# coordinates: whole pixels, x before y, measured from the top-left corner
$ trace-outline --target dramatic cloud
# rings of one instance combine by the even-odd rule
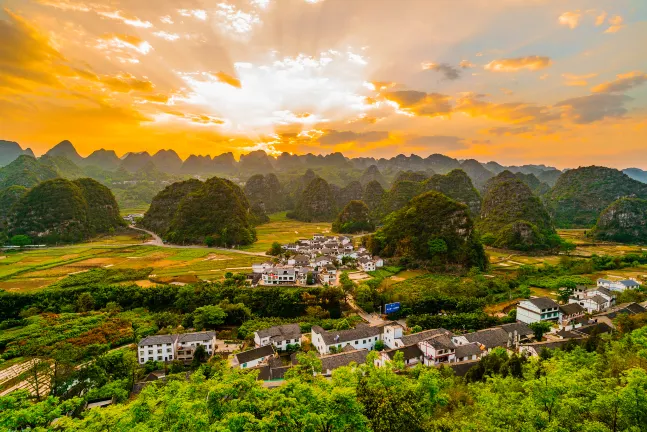
[[[575,29],[578,25],[581,17],[582,17],[582,13],[578,10],[576,11],[571,11],[563,13],[559,18],[559,22],[560,24],[569,26],[571,29]]]
[[[451,80],[455,80],[460,78],[461,72],[459,69],[452,66],[446,63],[439,64],[435,63],[422,63],[423,70],[430,70],[435,71],[442,74],[446,79]]]
[[[223,72],[218,72],[213,74],[212,74],[217,80],[221,82],[229,85],[236,88],[241,88],[241,84],[240,80],[234,77]]]
[[[582,124],[586,124],[602,120],[606,118],[621,118],[628,112],[623,104],[633,99],[625,95],[607,94],[596,94],[586,96],[568,99],[560,102],[555,105],[558,107],[563,107],[574,123]]]
[[[463,113],[473,117],[484,117],[509,123],[530,123],[534,122],[541,123],[559,119],[559,114],[554,112],[548,107],[519,102],[515,102],[499,104],[483,100],[483,95],[468,94],[458,99],[457,104],[454,111]]]
[[[368,143],[383,141],[389,138],[389,133],[385,131],[374,131],[358,133],[350,131],[333,131],[328,132],[319,138],[318,142],[322,145],[327,146],[333,146],[338,144],[351,142]]]
[[[601,84],[592,88],[592,93],[605,93],[624,92],[647,82],[647,74],[639,71],[635,71],[629,73],[617,75],[617,79],[613,81]]]
[[[499,72],[514,72],[525,69],[533,71],[544,69],[551,66],[552,62],[550,58],[541,56],[527,56],[529,57],[512,58],[495,60],[487,64],[484,69]]]
[[[452,109],[449,96],[436,93],[427,93],[418,91],[406,90],[404,91],[396,91],[385,93],[384,97],[388,100],[397,104],[398,108],[405,114],[412,115],[432,117],[445,116],[451,113]]]
[[[240,36],[245,36],[253,31],[254,27],[261,24],[261,20],[258,14],[254,11],[244,12],[233,5],[231,5],[224,3],[219,3],[215,14],[224,33],[233,33]]]

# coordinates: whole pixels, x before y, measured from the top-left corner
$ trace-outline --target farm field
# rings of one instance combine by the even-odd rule
[[[258,261],[259,257],[232,252],[203,248],[171,248],[142,245],[126,246],[112,246],[93,243],[75,246],[13,252],[5,253],[0,261],[0,289],[11,291],[31,292],[39,290],[71,274],[99,267],[115,269],[139,269],[147,267],[154,268],[150,278],[165,282],[194,282],[200,280],[211,280],[223,278],[226,272],[246,272],[251,270],[252,263]],[[150,286],[150,281],[138,281],[139,286]]]
[[[257,233],[258,241],[253,244],[240,248],[243,250],[254,252],[267,252],[274,241],[282,244],[294,242],[300,238],[309,238],[318,233],[329,233],[331,230],[331,223],[327,222],[322,222],[310,223],[293,220],[287,218],[287,212],[282,212],[269,215],[270,222],[256,227]]]

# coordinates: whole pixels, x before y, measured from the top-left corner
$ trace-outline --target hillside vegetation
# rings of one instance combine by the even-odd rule
[[[114,197],[108,188],[91,179],[82,179],[74,181],[59,178],[41,183],[30,190],[14,205],[9,216],[7,229],[10,235],[24,234],[39,242],[49,243],[62,242],[75,242],[84,240],[95,234],[105,233],[124,224],[123,220],[119,217],[119,209]]]
[[[336,200],[330,185],[322,178],[316,176],[305,188],[298,199],[295,208],[293,212],[288,213],[288,217],[305,222],[312,222],[333,221],[337,214],[337,209]]]
[[[624,243],[647,243],[647,200],[632,198],[624,198],[614,202],[602,212],[595,227],[590,233],[591,236],[602,240],[619,242]]]
[[[468,206],[471,212],[473,217],[480,215],[481,200],[481,196],[474,186],[469,176],[461,169],[454,169],[445,175],[437,174],[426,180],[423,186],[424,190],[429,191],[435,191],[440,192],[449,197]]]
[[[487,266],[487,260],[483,247],[476,236],[469,210],[466,205],[457,202],[438,192],[428,192],[414,198],[405,206],[387,217],[383,227],[367,241],[373,254],[388,257],[397,257],[407,260],[429,261],[437,265],[456,265],[467,268],[476,267],[484,270]]]
[[[333,232],[342,233],[356,233],[364,231],[373,231],[375,227],[374,223],[371,222],[370,211],[366,204],[362,201],[352,200],[344,208],[332,225]]]
[[[214,177],[204,182],[191,180],[174,184],[166,188],[155,197],[151,206],[145,215],[142,224],[169,241],[176,243],[202,243],[221,246],[250,244],[257,240],[250,205],[242,189],[229,180]]]
[[[589,166],[567,171],[560,176],[555,186],[545,197],[547,208],[553,218],[555,225],[559,228],[590,228],[594,226],[601,212],[613,202],[624,197],[647,198],[647,185],[632,179],[625,174],[615,169],[595,166]]]
[[[499,248],[522,250],[543,249],[550,249],[560,243],[554,238],[556,234],[550,216],[539,198],[535,196],[526,184],[509,171],[504,171],[495,177],[488,181],[481,211],[481,218],[477,225],[484,237],[489,237],[487,243]]]

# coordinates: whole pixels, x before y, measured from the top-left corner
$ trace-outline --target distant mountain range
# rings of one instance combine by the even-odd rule
[[[439,174],[446,174],[456,168],[461,168],[469,175],[477,188],[481,189],[489,179],[506,170],[516,173],[533,174],[541,181],[552,187],[562,172],[554,167],[541,165],[504,166],[494,162],[481,163],[473,159],[459,160],[440,154],[434,154],[425,158],[415,155],[406,156],[401,154],[390,159],[369,157],[347,158],[342,153],[334,153],[327,155],[295,155],[284,153],[275,158],[262,151],[256,151],[241,156],[237,162],[232,153],[225,153],[214,157],[197,155],[191,155],[183,161],[173,149],[159,151],[152,155],[147,152],[128,152],[120,158],[113,150],[103,149],[97,150],[85,158],[80,155],[70,141],[64,140],[49,150],[45,154],[52,157],[63,156],[80,167],[94,166],[103,170],[113,171],[122,168],[129,172],[137,172],[151,163],[160,171],[172,174],[223,174],[232,175],[241,174],[245,177],[279,171],[285,172],[328,167],[340,169],[349,169],[364,170],[374,165],[382,172],[416,171],[424,172],[428,175]],[[22,155],[34,156],[32,149],[22,149],[18,142],[0,141],[0,167],[7,165]],[[626,174],[643,182],[647,182],[647,172],[632,167]]]

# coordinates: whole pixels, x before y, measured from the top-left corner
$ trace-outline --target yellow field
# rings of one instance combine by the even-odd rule
[[[282,212],[269,215],[270,222],[256,227],[258,241],[251,245],[240,248],[243,250],[258,252],[265,252],[270,249],[273,242],[278,242],[281,244],[292,243],[301,238],[309,238],[318,233],[330,233],[331,229],[331,223],[327,222],[307,223],[289,219],[286,216],[287,212]]]

